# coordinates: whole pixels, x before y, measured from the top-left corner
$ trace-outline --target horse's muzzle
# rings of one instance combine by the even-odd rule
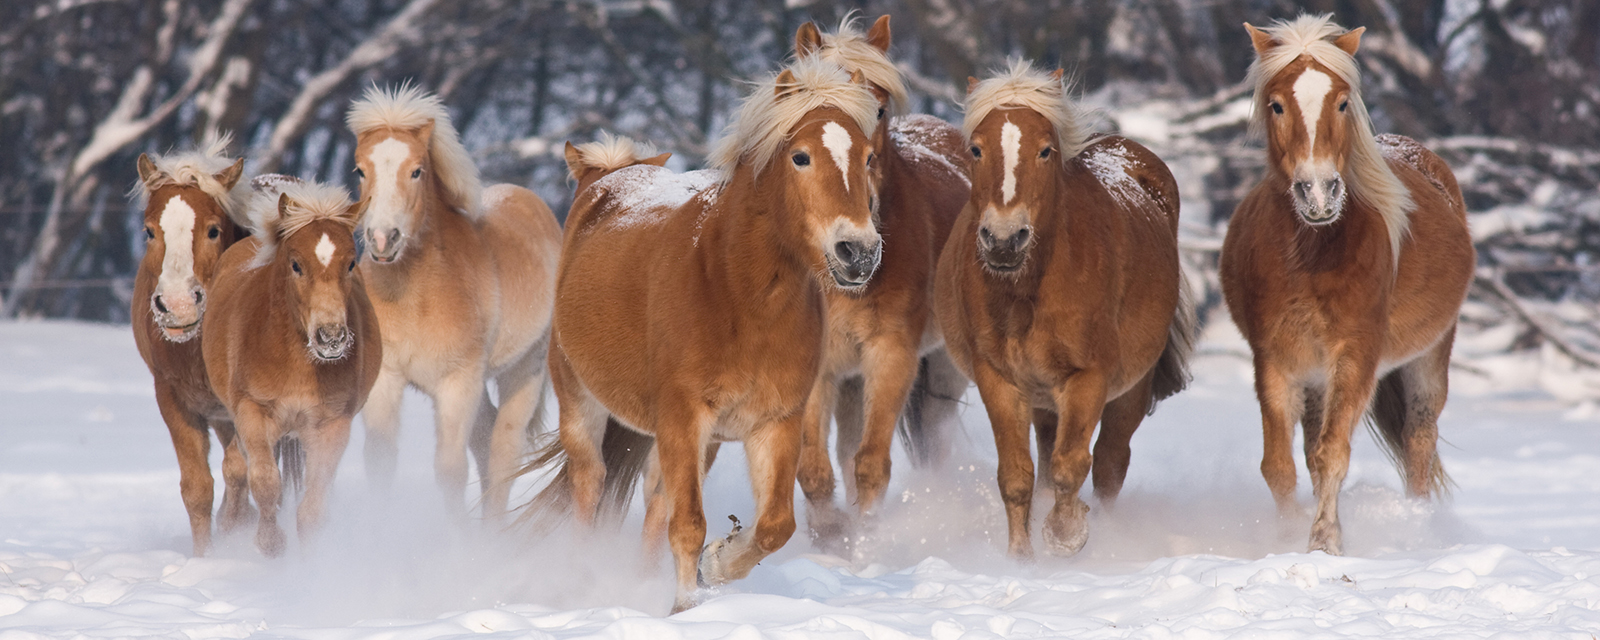
[[[881,262],[882,252],[882,240],[870,244],[860,241],[841,241],[834,244],[832,252],[828,256],[828,264],[831,275],[839,287],[846,290],[858,290],[868,283]]]
[[[1307,224],[1315,226],[1330,224],[1337,220],[1344,207],[1346,195],[1345,183],[1337,174],[1328,179],[1298,180],[1293,183],[1291,193],[1297,212]]]
[[[150,307],[155,324],[162,330],[162,335],[166,340],[177,343],[187,342],[198,334],[205,307],[205,292],[198,286],[194,286],[186,293],[171,300],[158,291],[151,296]]]
[[[381,264],[387,264],[396,261],[400,256],[405,240],[399,229],[390,229],[382,232],[369,228],[365,232],[367,249],[374,262]]]
[[[1001,273],[1012,273],[1020,270],[1025,261],[1033,239],[1031,228],[1024,226],[1005,238],[998,237],[986,226],[979,229],[978,249],[980,258],[990,270]]]
[[[310,349],[314,357],[319,361],[326,362],[337,361],[348,355],[355,341],[353,332],[344,324],[325,324],[317,327],[311,339]]]

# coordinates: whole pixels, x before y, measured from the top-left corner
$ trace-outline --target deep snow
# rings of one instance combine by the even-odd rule
[[[758,637],[965,638],[1074,636],[1087,638],[1470,637],[1595,637],[1600,625],[1600,551],[1600,508],[1600,442],[1592,417],[1528,385],[1509,390],[1462,369],[1442,423],[1444,462],[1458,484],[1451,500],[1417,504],[1400,497],[1398,476],[1363,432],[1341,502],[1349,558],[1302,553],[1310,517],[1280,527],[1259,472],[1260,428],[1242,347],[1227,326],[1212,326],[1191,389],[1162,405],[1137,434],[1126,490],[1114,511],[1094,506],[1089,544],[1078,557],[1023,566],[1003,558],[1004,520],[993,477],[993,448],[975,391],[969,393],[957,459],[936,472],[914,472],[898,453],[890,500],[851,558],[813,555],[803,532],[743,581],[724,587],[698,608],[667,618],[671,580],[639,559],[637,514],[615,535],[558,531],[540,538],[447,519],[431,480],[431,421],[425,399],[408,396],[398,490],[388,497],[369,495],[361,466],[359,426],[340,474],[326,531],[278,561],[259,558],[246,534],[222,537],[213,557],[192,559],[173,454],[127,328],[64,322],[0,323],[0,594],[0,637],[169,637],[418,638],[491,634],[495,637]],[[731,446],[708,479],[706,506],[713,536],[726,532],[727,514],[753,518],[738,447]],[[1309,505],[1309,483],[1301,470],[1301,500]]]

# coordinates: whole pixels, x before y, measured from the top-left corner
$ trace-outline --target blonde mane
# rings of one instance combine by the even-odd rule
[[[219,203],[225,214],[237,224],[248,227],[247,209],[252,191],[249,181],[241,178],[230,190],[215,179],[215,175],[233,165],[236,161],[227,157],[225,151],[232,141],[231,134],[210,131],[206,135],[199,148],[162,155],[147,154],[159,172],[158,177],[149,184],[140,179],[131,192],[143,205],[155,189],[169,185],[184,185],[196,187]]]
[[[783,86],[785,94],[778,96],[778,73],[754,85],[714,145],[708,159],[709,165],[720,173],[724,182],[730,179],[738,165],[751,164],[758,175],[792,131],[809,112],[822,107],[834,107],[843,111],[866,136],[876,128],[879,102],[865,85],[852,82],[850,74],[838,65],[816,56],[804,56],[785,68],[794,75],[794,82]]]
[[[852,72],[859,71],[867,81],[888,93],[888,115],[900,115],[906,112],[909,103],[908,92],[903,75],[885,53],[869,43],[865,33],[858,29],[859,16],[853,11],[845,16],[834,34],[821,33],[822,47],[815,53],[825,60],[836,64]]]
[[[437,95],[423,92],[419,87],[404,84],[398,87],[386,89],[374,85],[368,88],[362,99],[351,106],[346,118],[347,125],[357,137],[379,128],[414,129],[432,121],[434,125],[430,146],[432,169],[444,187],[446,202],[453,208],[470,218],[477,219],[482,215],[481,196],[483,188],[477,167],[461,142],[447,109]]]
[[[1012,59],[1007,68],[996,72],[995,76],[979,82],[968,95],[964,106],[965,114],[962,126],[963,135],[969,140],[976,127],[994,110],[1003,107],[1018,107],[1030,109],[1042,115],[1051,123],[1062,149],[1060,155],[1063,162],[1077,156],[1087,144],[1089,133],[1083,125],[1084,113],[1069,99],[1066,83],[1052,74],[1034,68],[1030,62],[1020,59]]]
[[[602,131],[599,140],[575,146],[584,165],[608,172],[623,168],[658,155],[657,149],[650,142],[638,142],[624,136],[618,136]],[[569,178],[576,181],[576,176],[569,166]]]
[[[1348,31],[1331,22],[1331,14],[1302,15],[1291,21],[1278,21],[1260,30],[1271,36],[1278,45],[1258,57],[1249,69],[1248,77],[1255,88],[1252,105],[1251,129],[1255,136],[1265,131],[1265,89],[1268,82],[1303,55],[1326,68],[1350,86],[1348,100],[1352,126],[1351,146],[1344,176],[1351,194],[1379,212],[1389,233],[1394,259],[1398,263],[1401,244],[1409,226],[1409,213],[1416,206],[1408,190],[1388,166],[1377,144],[1369,114],[1360,95],[1360,68],[1354,57],[1333,44],[1333,40]]]
[[[331,220],[347,226],[353,233],[357,223],[356,217],[350,210],[352,202],[349,192],[340,186],[307,181],[296,181],[276,184],[257,191],[250,200],[249,215],[253,237],[259,238],[260,246],[248,268],[257,268],[271,262],[282,239],[286,238],[318,220]],[[290,201],[283,212],[278,208],[281,195],[287,195]]]

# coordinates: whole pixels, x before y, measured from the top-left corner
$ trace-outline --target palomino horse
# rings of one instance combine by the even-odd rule
[[[356,162],[360,182],[364,237],[371,260],[361,264],[385,339],[383,373],[365,412],[367,473],[381,486],[391,482],[395,471],[400,402],[407,384],[419,388],[434,399],[437,442],[435,473],[452,508],[464,510],[468,427],[481,481],[483,515],[492,522],[504,515],[513,475],[542,410],[554,278],[561,241],[561,228],[545,203],[526,188],[503,184],[482,189],[476,168],[461,143],[441,100],[410,86],[388,91],[373,87],[350,109],[346,121],[357,137]],[[496,379],[498,410],[487,402],[486,379]]]
[[[814,539],[828,547],[842,542],[844,517],[834,504],[834,473],[827,454],[828,428],[838,399],[839,422],[838,457],[846,479],[846,494],[863,514],[881,504],[890,476],[890,451],[895,428],[916,380],[921,388],[914,397],[919,405],[907,410],[907,445],[919,462],[943,459],[949,444],[928,415],[941,406],[953,417],[954,403],[968,384],[961,375],[919,375],[920,354],[931,352],[926,366],[953,368],[941,348],[942,338],[932,317],[933,280],[940,251],[970,193],[963,140],[959,129],[931,116],[882,117],[906,110],[907,93],[902,74],[886,55],[891,43],[889,15],[881,16],[864,35],[848,16],[835,34],[821,34],[813,23],[802,24],[795,36],[796,56],[817,55],[865,77],[879,101],[879,120],[871,141],[879,151],[877,225],[886,239],[881,268],[861,290],[826,289],[828,324],[821,370],[806,407],[799,479],[807,497],[807,521]],[[928,382],[946,382],[938,389],[928,389]]]
[[[536,503],[569,502],[580,523],[593,523],[609,485],[636,482],[636,475],[607,474],[607,465],[620,456],[642,461],[653,447],[605,448],[609,429],[631,429],[653,436],[671,511],[668,536],[677,571],[676,610],[690,607],[698,576],[711,585],[744,577],[758,561],[780,548],[794,532],[793,496],[801,437],[800,417],[817,373],[824,329],[823,287],[859,289],[877,270],[882,241],[873,224],[874,187],[867,168],[876,160],[867,133],[876,128],[878,103],[866,86],[834,64],[806,57],[754,88],[710,156],[714,170],[680,175],[652,166],[633,166],[612,172],[578,194],[567,223],[550,356],[553,386],[560,401],[559,455],[565,480],[545,490],[569,492],[567,500],[536,498]],[[705,546],[706,526],[701,499],[703,456],[712,440],[743,440],[759,512],[755,524]]]
[[[273,450],[283,438],[298,439],[304,467],[286,459],[285,468],[304,468],[305,493],[297,512],[297,530],[303,541],[320,521],[326,496],[349,438],[350,425],[377,380],[382,358],[378,324],[356,265],[358,257],[353,235],[358,211],[343,188],[306,183],[285,185],[279,198],[266,191],[257,195],[251,207],[256,233],[225,253],[219,264],[211,308],[204,321],[203,351],[211,385],[234,419],[248,464],[249,486],[260,511],[255,544],[270,557],[281,554],[286,540],[276,521],[282,483]]]
[[[1044,525],[1046,551],[1057,556],[1074,554],[1087,542],[1087,506],[1077,495],[1091,469],[1090,440],[1097,422],[1102,426],[1092,454],[1095,493],[1106,504],[1118,496],[1129,461],[1129,440],[1156,402],[1184,388],[1194,319],[1182,281],[1176,241],[1179,201],[1175,182],[1165,164],[1143,146],[1115,135],[1088,142],[1076,109],[1067,97],[1060,70],[1047,75],[1018,60],[996,78],[970,82],[964,128],[971,145],[973,194],[941,256],[937,285],[939,316],[953,360],[976,382],[991,421],[999,457],[998,481],[1007,512],[1010,555],[1023,559],[1033,555],[1029,529],[1034,477],[1028,442],[1030,411],[1040,436],[1040,465],[1055,489],[1055,504]]]
[[[224,451],[223,471],[225,487],[220,526],[225,532],[247,522],[249,502],[244,460],[235,442],[234,424],[209,385],[198,336],[218,258],[243,235],[250,189],[241,179],[244,160],[230,161],[221,154],[229,141],[225,137],[212,140],[204,150],[153,157],[141,154],[137,164],[140,180],[135,193],[145,201],[144,232],[148,244],[136,278],[131,314],[135,344],[154,378],[156,399],[176,451],[180,469],[180,489],[190,520],[194,554],[204,556],[210,545],[215,484],[208,461],[210,445],[208,428],[215,430]]]
[[[1284,517],[1296,513],[1292,426],[1301,421],[1316,505],[1309,548],[1337,554],[1343,551],[1336,499],[1347,471],[1352,430],[1369,406],[1380,438],[1403,470],[1409,495],[1423,497],[1444,489],[1448,481],[1436,453],[1437,419],[1446,399],[1448,364],[1459,309],[1472,277],[1475,260],[1460,189],[1445,162],[1413,141],[1399,136],[1375,136],[1359,92],[1359,68],[1354,58],[1363,28],[1347,32],[1324,16],[1303,16],[1262,29],[1249,28],[1258,56],[1249,73],[1255,84],[1253,124],[1266,130],[1268,163],[1265,177],[1239,205],[1230,222],[1221,257],[1221,282],[1229,310],[1252,349],[1265,439],[1262,472]]]

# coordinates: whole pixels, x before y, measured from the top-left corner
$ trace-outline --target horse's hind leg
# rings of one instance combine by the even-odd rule
[[[844,537],[845,517],[834,501],[835,491],[835,477],[828,453],[828,437],[838,387],[833,375],[823,373],[818,376],[805,406],[801,420],[802,435],[798,479],[806,497],[808,529],[813,542],[818,548],[831,553],[840,552]]]
[[[268,417],[260,406],[250,401],[242,401],[234,410],[235,423],[248,463],[248,474],[250,490],[256,501],[259,513],[255,543],[267,557],[281,556],[285,547],[285,535],[277,522],[277,513],[281,505],[281,479],[272,448],[282,435],[277,424]]]
[[[559,349],[553,348],[549,355],[549,370],[554,391],[558,401],[558,437],[566,456],[565,469],[570,476],[574,517],[585,526],[594,526],[601,501],[606,472],[602,451],[602,444],[609,413],[583,386],[566,362]]]
[[[400,411],[406,380],[398,370],[385,366],[381,370],[374,386],[368,396],[361,415],[364,426],[364,461],[369,484],[383,491],[390,490],[395,477],[398,454],[398,436],[400,421]]]
[[[839,463],[845,487],[845,500],[850,504],[858,501],[858,490],[855,472],[857,455],[860,449],[864,428],[865,382],[861,376],[848,376],[839,379],[836,391],[837,397],[833,404],[833,419],[837,426],[835,457]]]
[[[902,334],[875,338],[864,347],[862,369],[865,387],[864,426],[854,469],[857,491],[857,504],[861,513],[871,512],[881,501],[887,490],[891,471],[890,457],[896,425],[917,374],[919,360],[915,338],[922,334],[919,328],[908,341]]]
[[[1055,491],[1055,505],[1047,517],[1043,531],[1047,552],[1059,556],[1073,555],[1083,548],[1088,536],[1088,506],[1077,496],[1091,469],[1090,439],[1106,405],[1106,383],[1104,375],[1096,369],[1081,369],[1072,374],[1053,393],[1059,416],[1056,442],[1052,456],[1052,475]]]
[[[1397,371],[1403,382],[1405,408],[1400,459],[1403,465],[1408,495],[1418,498],[1427,498],[1444,490],[1449,481],[1437,452],[1438,428],[1437,420],[1445,405],[1448,393],[1448,370],[1454,335],[1453,327],[1431,350],[1406,365]]]
[[[170,388],[157,384],[158,407],[168,428],[180,467],[180,490],[190,521],[194,555],[203,556],[209,549],[211,540],[212,508],[214,497],[214,482],[209,465],[209,437],[204,421],[181,406]]]
[[[305,459],[305,494],[300,503],[297,514],[297,533],[303,545],[318,528],[324,519],[327,497],[336,475],[337,467],[349,442],[351,417],[340,417],[300,433]]]
[[[1107,403],[1101,415],[1099,435],[1094,444],[1092,471],[1094,490],[1101,503],[1109,507],[1114,504],[1124,483],[1131,456],[1130,441],[1149,410],[1152,397],[1153,369],[1139,383],[1119,397]]]
[[[512,477],[527,447],[528,427],[538,409],[547,376],[547,359],[543,349],[528,352],[519,364],[497,377],[499,407],[492,425],[484,487],[483,512],[487,521],[498,522],[504,517],[509,499]]]
[[[491,470],[491,446],[498,409],[489,401],[487,388],[483,400],[480,404],[467,441],[470,454],[478,474],[478,479],[481,495],[480,501],[483,505],[483,514],[488,520],[488,495],[492,485]]]
[[[929,353],[924,357],[924,388],[910,400],[920,406],[915,409],[921,423],[910,430],[907,437],[914,451],[913,465],[931,468],[949,458],[959,421],[960,401],[970,382],[955,365],[945,349],[941,348]]]
[[[235,530],[248,523],[251,516],[248,483],[248,470],[240,441],[233,423],[229,421],[217,421],[212,423],[212,428],[216,432],[223,451],[223,475],[225,488],[223,500],[220,510],[220,530],[227,532]]]
[[[800,444],[798,415],[766,426],[745,441],[750,477],[756,496],[757,519],[752,528],[737,528],[725,538],[713,541],[705,548],[700,561],[700,570],[706,584],[714,586],[745,577],[759,561],[781,548],[791,537],[796,527],[793,510],[794,477]]]

